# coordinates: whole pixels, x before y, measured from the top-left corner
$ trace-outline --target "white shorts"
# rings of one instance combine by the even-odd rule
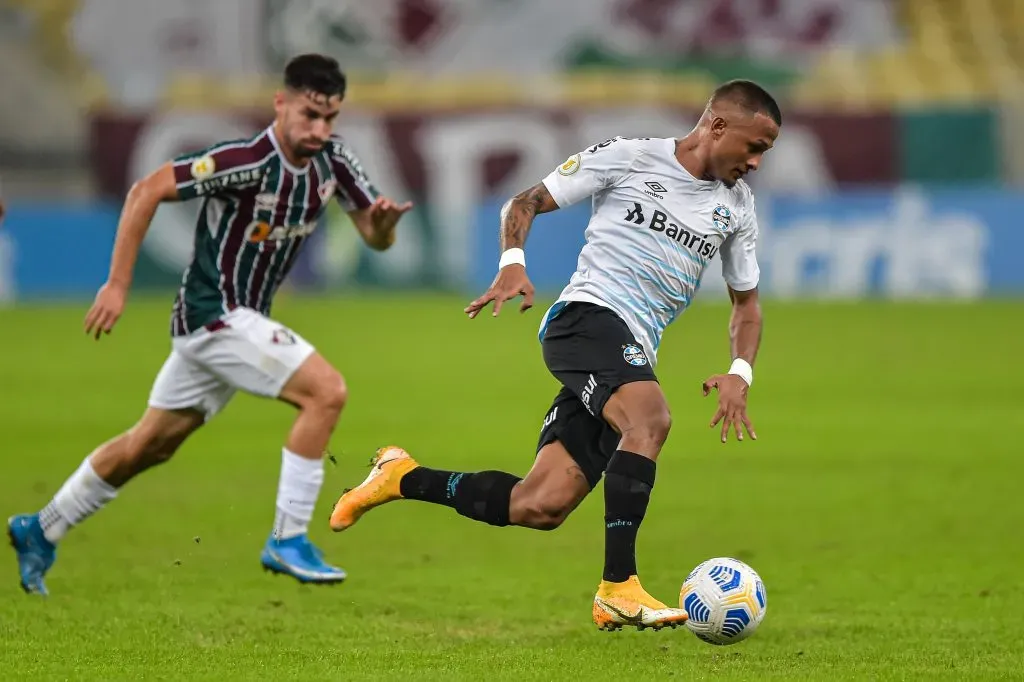
[[[286,327],[251,309],[239,307],[220,318],[223,326],[213,331],[203,327],[190,335],[173,338],[173,349],[156,378],[150,394],[149,406],[160,409],[175,409],[196,408],[203,412],[208,420],[223,409],[237,389],[259,396],[276,398],[293,374],[315,351],[313,346]]]

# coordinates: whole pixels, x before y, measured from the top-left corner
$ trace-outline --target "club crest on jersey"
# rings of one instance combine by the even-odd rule
[[[727,231],[731,224],[732,213],[730,209],[722,204],[718,204],[713,211],[712,220],[715,227],[719,230],[723,232]]]
[[[334,194],[336,186],[336,180],[330,179],[321,184],[318,189],[319,196],[322,202],[327,200]]]
[[[566,160],[558,169],[558,174],[565,176],[570,176],[577,172],[581,165],[581,155],[577,153]]]
[[[210,155],[205,155],[196,159],[192,162],[190,171],[192,176],[195,180],[201,181],[210,177],[215,173],[216,165],[214,158]]]
[[[628,344],[623,346],[623,355],[624,359],[629,365],[638,367],[646,365],[648,361],[646,354],[640,347],[634,344]]]

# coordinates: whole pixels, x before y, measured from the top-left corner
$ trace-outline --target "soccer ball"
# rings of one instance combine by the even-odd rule
[[[700,639],[711,644],[720,645],[734,644],[747,638],[757,629],[766,612],[767,600],[765,587],[760,577],[750,566],[735,558],[712,558],[698,565],[685,579],[680,592],[680,607],[688,613],[686,626]]]

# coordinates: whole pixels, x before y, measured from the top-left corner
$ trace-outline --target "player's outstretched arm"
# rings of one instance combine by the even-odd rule
[[[758,291],[756,287],[748,291],[737,291],[729,287],[729,293],[732,304],[729,330],[730,334],[730,344],[732,357],[742,359],[752,367],[756,359],[760,344],[762,332],[762,315],[759,299]]]
[[[721,441],[726,442],[730,426],[734,428],[737,440],[743,441],[743,427],[754,441],[757,437],[746,411],[747,394],[752,381],[752,368],[758,352],[762,333],[762,317],[757,287],[744,291],[738,291],[729,286],[732,309],[729,328],[732,365],[728,373],[713,376],[703,383],[704,396],[709,395],[712,389],[718,389],[719,406],[710,424],[712,428],[721,423]]]
[[[98,340],[103,333],[109,334],[122,313],[132,280],[134,267],[140,247],[160,202],[177,200],[178,195],[172,163],[166,163],[148,176],[133,184],[126,197],[119,222],[107,281],[100,289],[93,304],[85,318],[85,332]]]
[[[543,182],[518,194],[505,203],[501,211],[500,244],[502,252],[498,274],[488,291],[469,304],[464,310],[472,320],[489,302],[494,301],[493,315],[497,317],[503,302],[523,294],[524,299],[520,309],[521,313],[527,311],[533,304],[534,288],[526,273],[523,249],[534,218],[540,214],[553,211],[559,207]]]
[[[535,216],[556,210],[558,206],[546,186],[541,182],[529,189],[514,196],[505,203],[501,210],[500,243],[502,252],[512,248],[523,248]]]
[[[347,211],[353,223],[367,245],[376,250],[384,251],[395,243],[395,229],[402,215],[413,208],[413,202],[407,202],[400,204],[385,197],[377,197],[369,207],[362,209],[358,209]]]

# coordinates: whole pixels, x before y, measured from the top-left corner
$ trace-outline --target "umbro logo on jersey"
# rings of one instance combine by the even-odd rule
[[[667,192],[667,189],[657,181],[647,181],[645,184],[647,188],[644,192],[649,195],[660,200],[664,198],[663,194]]]

